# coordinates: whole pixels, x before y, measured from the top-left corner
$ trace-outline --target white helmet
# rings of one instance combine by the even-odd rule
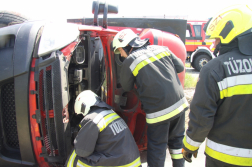
[[[77,97],[75,101],[75,103],[74,107],[75,113],[79,114],[83,114],[84,116],[88,114],[89,111],[91,106],[95,105],[98,101],[99,103],[99,97],[94,93],[90,90],[86,90],[82,92],[77,96]]]
[[[123,48],[127,46],[132,40],[138,37],[131,29],[124,29],[117,33],[113,40],[113,49],[115,54],[120,54],[120,52],[116,49],[120,48]]]

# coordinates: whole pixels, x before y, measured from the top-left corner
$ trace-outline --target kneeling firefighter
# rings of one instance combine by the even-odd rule
[[[76,99],[74,108],[76,113],[81,113],[85,116],[80,123],[79,126],[80,129],[74,141],[74,149],[70,155],[65,165],[65,166],[69,167],[76,166],[112,166],[137,167],[141,166],[140,156],[138,148],[132,135],[128,127],[122,118],[119,117],[112,109],[112,107],[108,105],[99,98],[96,94],[89,90],[86,90],[79,94]]]

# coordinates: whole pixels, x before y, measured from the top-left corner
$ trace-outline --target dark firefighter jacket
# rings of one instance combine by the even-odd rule
[[[91,109],[90,113],[86,115],[83,119],[80,124],[80,130],[77,135],[74,142],[74,149],[71,154],[66,163],[66,167],[75,166],[108,166],[139,167],[141,164],[139,151],[134,139],[128,127],[122,118],[119,117],[113,110],[95,107]]]
[[[229,51],[212,60],[202,68],[196,88],[194,96],[190,106],[189,123],[189,127],[183,141],[184,145],[184,149],[190,152],[195,152],[207,136],[205,153],[216,161],[221,161],[230,164],[230,166],[252,166],[252,56],[248,56],[241,53],[237,47]]]
[[[134,82],[136,85],[138,94],[141,102],[143,106],[143,109],[146,113],[146,121],[149,125],[158,123],[169,120],[174,119],[179,116],[187,109],[188,105],[186,98],[184,96],[183,88],[181,84],[177,74],[183,71],[184,67],[182,61],[173,54],[167,47],[154,45],[150,45],[140,48],[129,55],[123,62],[121,70],[120,79],[122,87],[125,91],[129,91],[134,88]]]

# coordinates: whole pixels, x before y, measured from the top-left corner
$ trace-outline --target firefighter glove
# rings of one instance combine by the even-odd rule
[[[194,153],[190,153],[183,149],[182,150],[183,157],[186,161],[191,163],[192,161],[192,156],[193,154],[194,158],[197,158],[198,151],[197,151]]]

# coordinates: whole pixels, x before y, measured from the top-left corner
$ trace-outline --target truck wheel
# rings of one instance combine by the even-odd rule
[[[197,56],[194,62],[194,68],[198,71],[200,71],[202,67],[210,61],[210,60],[209,56],[208,56],[204,54],[203,55],[199,55],[198,58]]]
[[[8,11],[0,11],[0,28],[3,27],[15,24],[18,24],[28,20],[25,16],[23,16],[20,14],[14,12]]]

